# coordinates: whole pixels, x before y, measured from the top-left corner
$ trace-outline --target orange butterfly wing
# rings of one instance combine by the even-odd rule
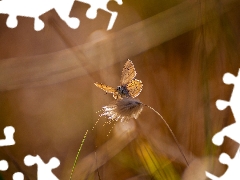
[[[123,68],[122,73],[122,74],[120,82],[121,85],[125,85],[129,83],[129,82],[135,78],[136,74],[137,74],[135,70],[134,65],[131,60],[128,59]]]
[[[126,87],[127,87],[128,92],[129,91],[128,93],[130,97],[134,98],[138,96],[142,90],[143,86],[143,84],[141,80],[134,79],[132,80],[128,83]]]
[[[118,94],[119,94],[116,89],[110,86],[108,86],[104,84],[96,82],[97,83],[94,83],[97,87],[103,90],[108,93],[112,93],[114,98],[117,99],[118,98]]]
[[[120,82],[121,87],[126,87],[128,91],[127,93],[118,92],[118,90],[117,89],[98,82],[94,83],[97,87],[103,90],[108,93],[112,93],[114,98],[116,99],[120,99],[124,96],[128,96],[134,98],[138,96],[142,90],[143,86],[143,84],[141,80],[133,79],[135,78],[137,73],[131,60],[128,59],[126,63],[124,65]]]

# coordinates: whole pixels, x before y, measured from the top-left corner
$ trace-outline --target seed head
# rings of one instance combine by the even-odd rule
[[[140,114],[141,113],[143,108],[143,104],[138,100],[133,98],[125,98],[115,101],[115,103],[107,106],[104,106],[102,109],[103,113],[99,116],[105,116],[111,121],[116,121],[120,120],[121,122],[126,121],[132,118],[137,119]]]

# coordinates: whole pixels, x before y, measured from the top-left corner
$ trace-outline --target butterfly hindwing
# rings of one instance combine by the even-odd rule
[[[134,98],[138,96],[142,90],[143,86],[143,84],[141,80],[134,79],[130,81],[127,85],[128,86],[126,86],[130,97]]]
[[[135,70],[134,65],[131,60],[128,59],[123,68],[122,73],[122,74],[120,82],[121,85],[125,85],[129,83],[129,82],[135,78],[136,74],[137,74]]]
[[[113,93],[114,100],[115,99],[121,99],[121,95],[117,92]]]

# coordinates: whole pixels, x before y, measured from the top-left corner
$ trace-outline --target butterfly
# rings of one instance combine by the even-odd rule
[[[134,98],[138,96],[142,90],[143,86],[143,84],[141,80],[134,79],[137,73],[131,60],[128,59],[123,68],[120,82],[120,86],[119,86],[116,88],[114,88],[98,82],[94,83],[97,87],[103,90],[108,93],[112,93],[114,98],[116,99],[120,99],[125,98],[123,97],[130,98],[128,97]]]

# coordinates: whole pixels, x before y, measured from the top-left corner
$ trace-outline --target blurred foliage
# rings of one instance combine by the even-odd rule
[[[148,171],[151,178],[158,179],[172,180],[176,180],[180,179],[179,175],[178,174],[175,170],[171,163],[171,161],[167,158],[163,156],[161,156],[157,157],[152,150],[150,146],[146,143],[142,142],[136,148],[137,153],[142,162],[142,163],[147,171]]]

